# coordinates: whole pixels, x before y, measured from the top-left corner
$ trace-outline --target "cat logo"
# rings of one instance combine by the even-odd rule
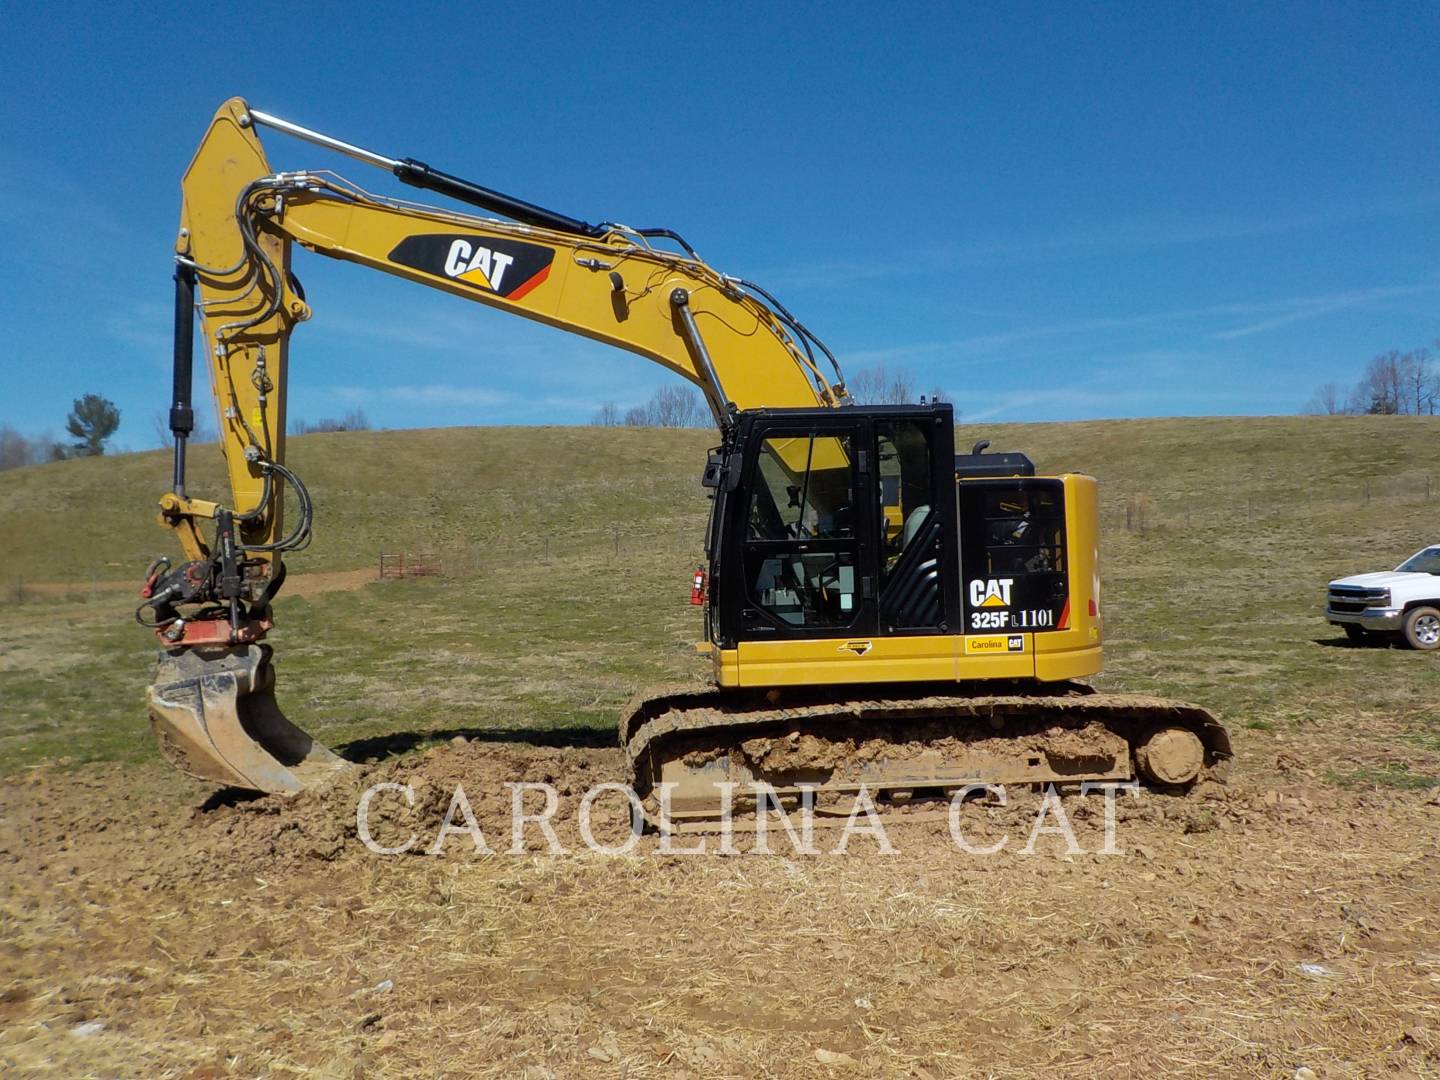
[[[966,636],[964,645],[965,653],[970,654],[1025,653],[1025,642],[1024,635],[993,635],[989,636]]]
[[[863,656],[871,650],[872,646],[872,642],[867,640],[862,641],[850,641],[843,644],[838,651],[844,652],[848,651],[857,656]]]
[[[513,301],[521,298],[542,284],[548,277],[555,252],[551,247],[503,238],[478,235],[434,234],[407,236],[388,254],[391,261],[436,277],[446,278]]]
[[[969,598],[972,607],[983,608],[1010,607],[1011,601],[1012,578],[1003,579],[972,579],[969,583]]]
[[[461,278],[476,284],[488,284],[494,291],[499,292],[505,272],[514,261],[513,257],[500,251],[493,251],[489,248],[472,244],[464,238],[456,238],[451,244],[444,267],[446,274],[453,278]]]

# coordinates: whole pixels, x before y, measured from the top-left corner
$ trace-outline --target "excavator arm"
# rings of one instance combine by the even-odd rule
[[[289,333],[312,313],[290,264],[294,245],[395,275],[645,356],[699,386],[723,435],[738,411],[757,407],[836,406],[847,400],[838,365],[820,341],[759,286],[716,272],[672,231],[586,223],[473,184],[411,159],[389,158],[269,116],[235,97],[218,109],[184,177],[182,222],[176,245],[175,369],[170,425],[175,438],[173,488],[161,498],[160,522],[176,532],[187,561],[175,567],[159,559],[148,574],[136,620],[154,629],[162,646],[157,677],[149,692],[150,716],[162,748],[181,769],[202,778],[262,790],[292,791],[344,763],[285,720],[273,701],[269,647],[260,643],[271,626],[270,604],[284,580],[284,554],[308,543],[312,508],[303,481],[284,464]],[[509,220],[381,197],[327,171],[275,172],[256,133],[259,126],[270,127],[387,170],[411,186],[435,192]],[[231,490],[228,504],[191,498],[186,490],[186,444],[193,427],[193,323],[198,312]],[[286,525],[283,492],[293,492],[297,521]],[[834,383],[821,370],[820,356],[834,372]]]

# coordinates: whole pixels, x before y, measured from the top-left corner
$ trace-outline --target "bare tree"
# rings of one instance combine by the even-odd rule
[[[32,450],[30,440],[8,424],[0,427],[0,470],[7,470],[22,467],[32,463]]]
[[[168,414],[162,410],[157,410],[151,414],[150,419],[151,428],[156,447],[163,449],[172,445],[173,436],[169,428]]]
[[[614,427],[620,425],[620,416],[616,404],[612,401],[607,401],[601,404],[589,423],[593,426]]]
[[[878,364],[857,371],[846,383],[853,402],[862,405],[897,404],[911,404],[916,402],[917,397],[914,391],[914,379],[908,371],[899,368],[891,370],[885,364]]]
[[[1433,415],[1440,395],[1440,381],[1432,367],[1430,354],[1427,349],[1419,348],[1402,356],[1402,373],[1404,381],[1406,412],[1415,415]]]
[[[8,424],[0,426],[0,471],[66,459],[69,455],[68,447],[56,440],[52,434],[48,433],[28,438]]]
[[[1337,384],[1327,383],[1318,389],[1302,411],[1314,414],[1434,415],[1440,403],[1440,375],[1428,349],[1420,348],[1404,352],[1393,349],[1374,357],[1366,366],[1360,379],[1351,391],[1345,394]]]
[[[1433,414],[1440,395],[1440,380],[1433,369],[1428,351],[1423,348],[1404,353],[1393,350],[1375,357],[1367,366],[1358,388],[1358,395],[1368,413],[1383,415],[1418,415]]]
[[[168,410],[157,410],[151,414],[150,423],[156,446],[163,449],[170,448],[173,444],[174,437],[169,427]],[[188,438],[188,442],[193,445],[217,441],[217,437],[197,416],[194,421],[194,427]]]
[[[1330,382],[1320,386],[1302,411],[1308,414],[1317,415],[1341,415],[1350,411],[1345,390],[1338,383]]]
[[[624,413],[622,421],[625,426],[638,427],[704,427],[710,415],[695,391],[686,386],[663,386],[657,390],[646,404],[631,407]]]
[[[362,409],[357,408],[347,411],[342,418],[323,418],[312,423],[299,418],[291,423],[291,435],[301,435],[316,433],[371,430],[371,425],[366,415]]]
[[[1392,415],[1400,413],[1404,396],[1404,380],[1399,361],[1400,354],[1395,349],[1387,353],[1376,356],[1367,366],[1360,382],[1360,394],[1366,405],[1366,412],[1378,415]]]
[[[688,387],[668,384],[658,389],[649,403],[654,415],[654,425],[664,427],[701,427],[705,411],[696,392]]]

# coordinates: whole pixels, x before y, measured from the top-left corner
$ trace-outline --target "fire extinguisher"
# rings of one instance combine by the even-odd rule
[[[707,581],[707,574],[704,567],[698,567],[693,577],[690,604],[694,606],[699,606],[704,604]]]

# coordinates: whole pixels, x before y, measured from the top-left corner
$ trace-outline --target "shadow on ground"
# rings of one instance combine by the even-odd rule
[[[469,742],[516,743],[549,748],[607,748],[619,745],[616,730],[583,727],[523,728],[458,728],[400,732],[354,740],[334,747],[335,752],[348,761],[366,764],[410,752],[423,747],[462,738]]]
[[[1371,640],[1355,641],[1343,636],[1329,638],[1313,639],[1314,643],[1323,647],[1333,648],[1352,649],[1390,648],[1395,647],[1395,642],[1384,637],[1377,637]]]

